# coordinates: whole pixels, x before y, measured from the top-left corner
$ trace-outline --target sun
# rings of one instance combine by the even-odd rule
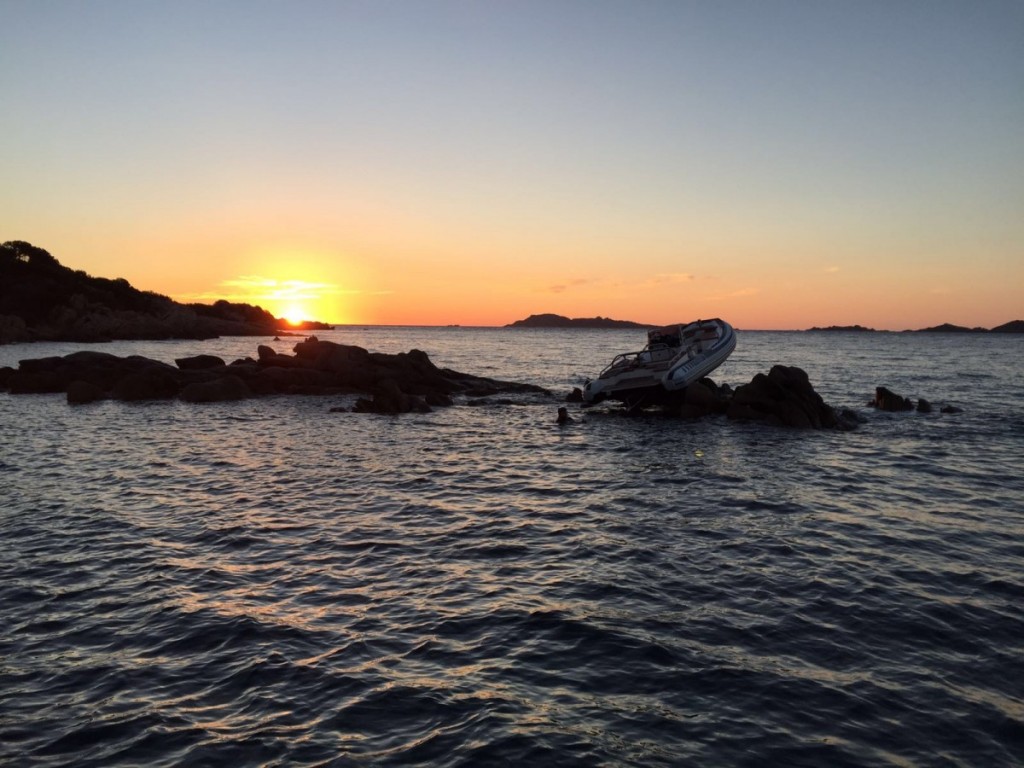
[[[290,305],[282,312],[281,317],[292,326],[297,326],[307,319],[307,314],[302,308],[295,305]]]

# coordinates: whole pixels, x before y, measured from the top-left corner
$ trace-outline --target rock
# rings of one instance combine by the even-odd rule
[[[18,370],[0,370],[0,385],[15,394],[37,392],[66,392],[71,383],[89,384],[96,388],[87,390],[76,384],[72,399],[92,397],[98,390],[120,400],[168,399],[179,396],[188,402],[204,402],[274,394],[332,395],[361,393],[373,395],[360,401],[356,409],[385,413],[428,412],[432,406],[451,406],[455,395],[468,396],[469,392],[504,393],[550,393],[533,385],[499,381],[435,367],[426,354],[418,349],[394,355],[369,352],[359,347],[322,341],[312,337],[296,345],[296,355],[280,354],[264,344],[258,347],[258,361],[247,358],[225,365],[222,359],[209,355],[180,358],[175,366],[137,356],[123,358],[105,353],[85,351],[65,356],[20,361]]]
[[[236,376],[230,375],[203,382],[196,382],[184,385],[178,397],[185,402],[197,403],[231,401],[245,399],[253,395],[243,380]]]
[[[867,422],[867,420],[864,416],[849,408],[844,408],[840,410],[835,410],[836,422],[836,428],[842,431],[850,431]]]
[[[105,392],[101,387],[94,383],[87,381],[76,380],[68,385],[66,391],[66,396],[68,404],[87,404],[105,398]]]
[[[117,381],[112,390],[111,394],[114,399],[125,401],[136,401],[158,399],[170,399],[175,397],[180,389],[179,383],[169,372],[154,368],[152,369],[131,373]]]
[[[914,406],[910,400],[894,393],[885,387],[877,387],[874,399],[871,404],[876,408],[883,411],[895,412],[912,410]]]
[[[8,377],[7,386],[11,394],[33,394],[56,393],[64,392],[67,384],[64,378],[56,370],[26,371],[22,370],[19,364],[19,369]]]
[[[570,394],[566,398],[566,402],[573,403],[582,403],[584,399],[582,389],[578,387],[574,387]]]
[[[758,373],[750,383],[737,388],[726,412],[729,419],[755,421],[773,425],[800,428],[837,428],[839,424],[834,410],[828,406],[810,384],[807,374],[800,368],[777,365],[772,367],[768,374]]]
[[[940,412],[944,414],[953,414],[962,413],[964,409],[949,405],[941,407]]]
[[[225,361],[221,358],[213,355],[202,355],[177,359],[175,361],[178,368],[182,370],[202,370],[220,367],[225,365]]]
[[[450,395],[434,393],[430,393],[423,398],[428,405],[435,407],[449,407],[455,404]]]
[[[263,369],[254,377],[253,384],[261,391],[274,392],[282,394],[293,393],[296,388],[303,388],[308,393],[311,388],[337,388],[337,380],[327,372],[304,368],[271,366]],[[263,382],[267,382],[266,386],[262,386]]]
[[[720,392],[712,380],[705,378],[688,386],[685,390],[683,396],[684,406],[710,413],[725,413],[730,399]]]
[[[0,344],[26,342],[32,340],[32,334],[25,322],[21,317],[14,315],[0,315]]]
[[[408,395],[402,391],[394,380],[388,379],[379,383],[377,388],[373,393],[372,401],[362,398],[358,400],[354,409],[359,412],[369,412],[383,414],[396,414],[412,412],[430,412],[431,408],[422,398]]]
[[[931,413],[933,410],[933,408],[929,401],[922,398],[921,397],[918,401],[916,410],[921,413]]]
[[[480,398],[472,398],[466,401],[466,406],[471,407],[504,406],[516,405],[514,400],[507,398],[500,398],[482,397]]]

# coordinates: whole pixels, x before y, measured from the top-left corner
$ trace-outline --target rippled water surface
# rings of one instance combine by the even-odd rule
[[[1013,766],[1024,761],[1024,343],[1022,337],[897,334],[746,333],[715,379],[737,385],[776,363],[802,366],[828,403],[861,409],[869,421],[854,433],[809,433],[734,424],[715,417],[695,424],[591,409],[566,428],[553,424],[558,400],[618,353],[642,345],[638,332],[348,328],[320,336],[388,352],[423,348],[439,366],[548,386],[558,397],[394,417],[328,412],[342,400],[280,397],[212,405],[104,402],[72,408],[58,395],[0,397],[0,763],[19,766],[594,765]],[[168,360],[189,354],[254,355],[257,339],[223,339],[206,342],[116,343],[99,349]],[[863,407],[877,385],[964,409],[960,414],[877,414]],[[0,347],[0,365],[81,348],[49,344]]]

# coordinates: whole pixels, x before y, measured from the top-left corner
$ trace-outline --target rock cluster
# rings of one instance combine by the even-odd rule
[[[768,374],[758,373],[749,383],[736,389],[726,411],[727,416],[731,419],[754,421],[780,426],[821,429],[851,429],[860,421],[852,412],[838,411],[824,402],[822,398],[813,388],[805,371],[799,368],[776,365],[771,368]]]
[[[370,352],[360,347],[310,338],[294,346],[294,355],[282,354],[267,346],[258,347],[258,359],[247,358],[227,364],[217,356],[203,355],[179,359],[174,366],[140,356],[118,357],[104,352],[82,351],[63,356],[20,361],[18,369],[0,369],[0,387],[14,394],[37,393],[65,393],[69,403],[80,404],[108,398],[128,401],[176,398],[195,403],[231,400],[274,394],[336,395],[361,394],[353,410],[362,412],[395,413],[430,410],[434,406],[452,405],[454,396],[482,397],[503,393],[548,393],[540,387],[479,377],[436,367],[424,352],[417,350],[393,355]]]
[[[915,406],[914,401],[909,398],[894,393],[884,386],[876,387],[875,398],[867,404],[881,411],[896,412],[915,410],[920,413],[931,413],[935,410],[933,404],[924,398],[919,398]],[[949,405],[945,405],[939,410],[943,413],[961,413],[962,409]]]
[[[683,391],[661,399],[658,404],[664,409],[685,419],[698,419],[714,414],[721,414],[734,421],[756,422],[776,426],[810,429],[828,429],[851,430],[864,420],[859,415],[848,409],[838,410],[828,405],[813,388],[805,371],[797,367],[775,365],[767,374],[759,373],[747,384],[732,389],[729,385],[718,385],[708,377],[692,384]],[[582,392],[575,391],[567,398],[570,402],[582,400]]]
[[[865,417],[850,409],[838,409],[828,405],[814,389],[805,371],[797,367],[774,365],[767,374],[759,373],[747,384],[732,389],[729,385],[718,385],[709,378],[702,379],[678,393],[663,393],[657,398],[645,398],[644,402],[654,404],[671,414],[686,419],[697,419],[716,414],[725,415],[729,420],[764,423],[768,425],[809,429],[823,429],[852,430],[865,421]],[[884,411],[907,411],[916,410],[920,413],[932,413],[935,407],[928,401],[920,398],[916,403],[883,387],[878,387],[874,398],[868,405]],[[583,392],[577,388],[566,398],[567,402],[583,403]],[[960,413],[961,409],[947,405],[939,410],[945,414]]]

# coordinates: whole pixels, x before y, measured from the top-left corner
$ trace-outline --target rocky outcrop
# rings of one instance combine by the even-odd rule
[[[778,426],[821,429],[848,428],[841,417],[813,388],[805,371],[799,368],[777,365],[771,368],[768,374],[758,373],[749,384],[737,387],[726,409],[727,417],[733,420],[755,421]]]
[[[16,369],[0,369],[0,387],[14,394],[65,393],[69,403],[82,404],[105,398],[130,401],[178,398],[186,402],[203,403],[279,394],[327,395],[362,394],[353,411],[391,414],[423,411],[454,404],[456,397],[475,397],[482,393],[549,394],[543,388],[532,385],[501,381],[439,368],[420,350],[396,354],[373,353],[359,347],[310,338],[295,345],[293,356],[262,345],[257,350],[258,359],[245,358],[226,365],[222,359],[206,355],[178,359],[175,366],[137,356],[121,358],[104,352],[82,351],[65,356],[23,360]]]

